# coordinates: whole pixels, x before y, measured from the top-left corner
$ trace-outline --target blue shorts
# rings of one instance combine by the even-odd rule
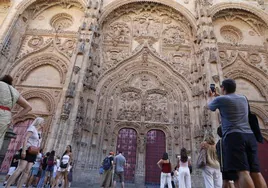
[[[258,147],[256,139],[253,133],[241,133],[235,132],[227,135],[226,136],[223,140],[223,154],[224,172],[232,172],[237,171],[235,172],[243,171],[256,172],[260,172],[259,162],[258,157]]]
[[[55,171],[54,170],[54,166],[47,166],[46,169],[46,171],[51,172]]]
[[[39,167],[32,167],[31,172],[32,177],[33,176],[37,176],[39,169]]]

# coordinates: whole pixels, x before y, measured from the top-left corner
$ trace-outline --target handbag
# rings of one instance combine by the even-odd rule
[[[64,164],[62,161],[60,164],[60,168],[65,169],[68,167],[68,163]]]
[[[30,146],[27,151],[28,151],[29,154],[33,155],[37,155],[39,153],[40,149],[39,147],[34,146]]]
[[[39,153],[40,149],[39,147],[35,146],[30,146],[27,150],[30,155],[37,155]],[[39,144],[39,138],[38,140],[38,146]]]
[[[247,98],[246,97],[248,104],[248,118],[250,127],[254,134],[256,139],[259,143],[263,143],[264,141],[262,134],[260,130],[260,129],[257,116],[256,115],[251,113],[250,106]]]
[[[206,166],[206,157],[207,153],[206,149],[202,148],[202,150],[201,148],[197,159],[197,168],[202,168]]]
[[[191,175],[192,172],[192,165],[190,165],[188,167]]]
[[[103,174],[104,172],[104,170],[102,166],[99,168],[99,174]]]

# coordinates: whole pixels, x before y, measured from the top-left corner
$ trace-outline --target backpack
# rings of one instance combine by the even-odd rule
[[[54,160],[52,159],[48,159],[47,164],[49,167],[54,166]]]
[[[112,165],[111,166],[111,161],[109,157],[106,157],[103,161],[103,165],[102,165],[104,170],[109,170],[110,169]]]

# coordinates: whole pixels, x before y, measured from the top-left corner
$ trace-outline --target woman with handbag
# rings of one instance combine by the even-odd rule
[[[55,187],[57,184],[60,177],[63,176],[64,180],[64,188],[67,188],[68,186],[68,174],[70,170],[70,166],[72,165],[72,159],[73,161],[72,154],[72,150],[71,145],[68,145],[66,148],[66,150],[62,156],[61,159],[60,164],[60,168],[59,166],[58,171],[54,182],[52,187]]]
[[[21,156],[18,167],[14,173],[9,179],[7,183],[6,188],[9,188],[12,183],[16,180],[18,176],[22,173],[21,177],[18,183],[17,187],[21,188],[23,184],[26,180],[33,165],[34,161],[35,161],[40,150],[40,139],[38,133],[43,127],[44,121],[44,119],[40,117],[37,117],[28,128],[26,132],[26,135],[25,140],[23,143],[22,149],[20,151],[20,156]]]
[[[4,139],[5,134],[12,120],[25,115],[30,111],[32,110],[31,106],[30,105],[20,94],[14,87],[12,87],[13,78],[9,75],[5,75],[5,76],[1,78],[0,83],[0,134],[0,148],[1,150]],[[18,104],[18,105],[23,108],[16,114],[12,117],[11,109],[16,105],[14,104]]]

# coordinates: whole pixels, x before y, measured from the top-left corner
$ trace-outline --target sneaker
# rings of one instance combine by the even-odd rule
[[[6,180],[3,184],[4,187],[7,183]]]

